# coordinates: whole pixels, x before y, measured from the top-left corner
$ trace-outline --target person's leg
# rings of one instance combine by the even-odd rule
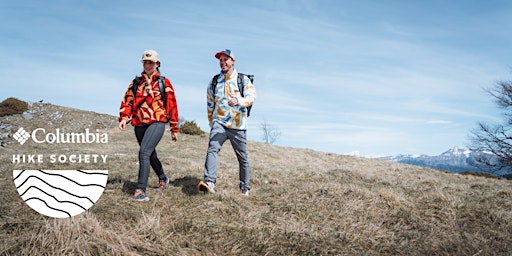
[[[227,137],[224,127],[216,122],[214,122],[211,129],[210,134],[209,144],[205,163],[204,172],[204,182],[211,182],[215,183],[217,175],[218,155],[221,149],[224,142],[226,141]]]
[[[150,159],[150,164],[160,181],[164,181],[166,180],[166,176],[164,172],[163,167],[161,162],[158,158],[157,154],[156,149],[155,149],[150,156],[149,161]],[[165,124],[164,126],[164,132],[165,130]]]
[[[138,154],[139,159],[139,163],[138,182],[142,181],[141,180],[141,177],[145,176],[143,175],[144,169],[140,161],[140,158],[141,144],[144,137],[144,135],[148,127],[149,126],[145,125],[143,126],[135,126],[134,129],[135,134],[137,141],[139,145],[139,156]],[[139,188],[138,185],[137,188]]]
[[[140,150],[140,146],[146,130],[148,126],[135,126],[134,131],[137,141],[139,145],[139,152]],[[145,195],[145,191],[141,189],[137,188],[134,194],[134,199],[138,201],[147,201],[150,199]],[[139,162],[139,181],[143,171],[142,164],[141,166]]]
[[[152,124],[148,126],[144,129],[136,129],[136,135],[140,144],[139,155],[139,174],[137,188],[145,192],[150,171],[150,157],[153,153],[157,145],[161,139],[164,133],[165,127],[164,123],[157,122]]]
[[[242,191],[246,190],[246,191],[250,190],[250,170],[248,157],[247,148],[246,130],[227,129],[226,132],[237,157],[239,164],[239,176],[240,182],[239,186]]]

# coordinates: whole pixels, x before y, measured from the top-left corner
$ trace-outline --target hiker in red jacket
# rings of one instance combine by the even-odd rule
[[[149,197],[146,194],[146,188],[150,172],[150,166],[153,168],[159,179],[157,191],[164,189],[169,182],[169,178],[165,174],[161,163],[157,156],[156,147],[163,136],[166,122],[170,123],[171,139],[177,142],[179,129],[178,126],[178,111],[176,99],[173,86],[168,79],[159,74],[160,60],[157,52],[153,50],[145,50],[142,56],[143,68],[144,70],[141,75],[132,81],[122,100],[120,108],[119,129],[125,131],[127,122],[131,119],[131,123],[134,127],[135,135],[140,146],[139,153],[139,171],[137,188],[134,194],[134,199],[138,201],[148,201]],[[165,88],[163,94],[160,88]]]

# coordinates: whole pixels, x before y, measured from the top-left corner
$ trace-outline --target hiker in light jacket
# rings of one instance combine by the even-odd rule
[[[159,69],[160,65],[160,61],[157,52],[153,50],[145,50],[142,55],[143,69],[141,76],[133,80],[125,94],[122,100],[120,108],[119,129],[125,131],[127,122],[131,119],[131,123],[134,127],[135,135],[140,147],[139,150],[139,167],[138,182],[136,190],[134,194],[134,199],[138,201],[148,201],[149,197],[145,194],[151,166],[157,175],[159,180],[156,192],[164,189],[169,182],[169,178],[165,174],[161,163],[157,156],[156,147],[162,138],[165,131],[165,124],[169,121],[172,141],[177,141],[179,129],[178,126],[178,109],[174,89],[168,78],[161,77]],[[165,84],[165,100],[162,96],[159,83]],[[134,93],[134,86],[137,86],[135,96]]]
[[[235,57],[232,51],[227,49],[214,55],[219,61],[221,71],[219,75],[214,77],[208,86],[207,91],[207,105],[208,119],[211,127],[209,143],[204,170],[204,180],[198,184],[198,190],[207,192],[214,193],[217,174],[218,154],[226,140],[230,140],[232,146],[236,154],[239,164],[239,177],[240,181],[239,186],[240,192],[244,195],[248,195],[250,189],[250,171],[247,150],[247,127],[248,107],[252,105],[256,97],[256,91],[250,79],[244,75],[242,80],[244,88],[244,97],[242,97],[238,87],[238,74],[234,67]],[[214,91],[212,85],[213,79],[217,79],[217,84]]]

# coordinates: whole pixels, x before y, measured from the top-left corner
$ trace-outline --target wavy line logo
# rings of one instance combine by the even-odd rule
[[[108,179],[108,170],[13,170],[13,179],[18,192],[22,198],[31,208],[40,213],[47,216],[57,218],[68,218],[82,213],[94,205],[103,193]]]

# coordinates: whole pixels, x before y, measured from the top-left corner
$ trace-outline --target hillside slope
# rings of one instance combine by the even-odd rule
[[[26,120],[20,115],[0,118],[0,128],[10,126],[11,133],[22,127],[29,131],[44,126],[49,132],[56,129],[77,130],[89,129],[108,134],[108,144],[57,144],[28,142],[22,145],[16,142],[0,147],[0,184],[3,188],[3,199],[0,203],[0,238],[4,241],[0,246],[0,254],[15,255],[77,255],[334,255],[505,255],[512,252],[512,182],[506,180],[449,173],[380,160],[321,153],[306,149],[279,147],[251,141],[248,146],[251,167],[252,189],[249,198],[238,194],[238,164],[228,142],[221,151],[216,194],[197,193],[196,184],[201,178],[208,140],[207,136],[193,136],[181,135],[178,143],[170,142],[170,135],[167,131],[157,150],[173,186],[160,193],[153,192],[158,179],[151,172],[148,190],[150,202],[136,202],[131,199],[137,177],[137,145],[132,130],[124,132],[117,130],[115,117],[90,112],[43,104],[32,104],[32,119]],[[67,219],[54,219],[43,216],[26,206],[14,186],[12,172],[16,169],[109,169],[109,180],[103,194],[97,203],[85,213]],[[104,154],[109,156],[107,163],[11,163],[13,155],[20,154]],[[60,116],[56,121],[50,116]]]

